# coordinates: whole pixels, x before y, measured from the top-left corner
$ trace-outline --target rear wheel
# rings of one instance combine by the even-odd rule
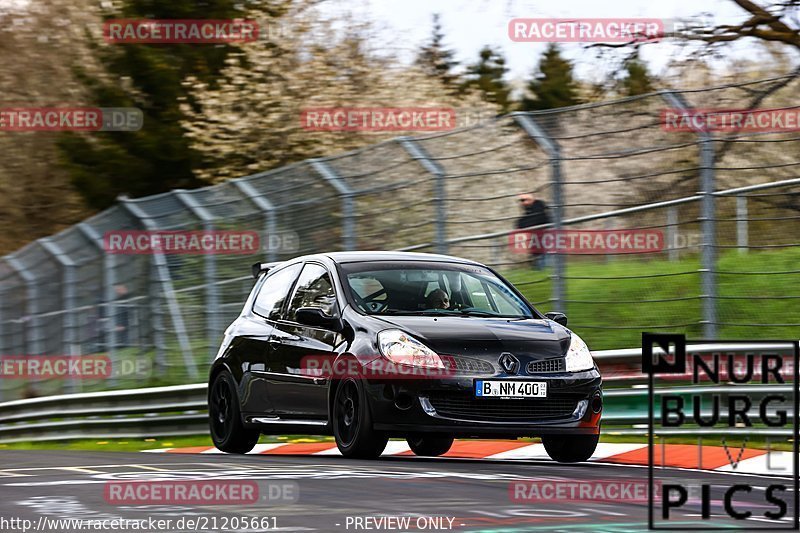
[[[453,437],[438,435],[410,435],[407,439],[410,449],[418,456],[426,456],[433,457],[442,455],[450,449],[454,441]]]
[[[212,440],[215,446],[223,452],[241,454],[251,451],[258,441],[260,434],[259,430],[246,429],[242,423],[238,400],[233,383],[233,378],[226,370],[216,375],[211,385],[209,397],[209,423]]]
[[[334,400],[333,413],[333,424],[334,434],[337,446],[343,456],[352,458],[373,459],[379,457],[387,445],[388,439],[384,434],[375,431],[372,426],[371,414],[362,383],[358,379],[348,378],[339,383]]]
[[[598,443],[599,435],[551,435],[542,437],[542,441],[546,451],[553,460],[563,463],[571,463],[587,461],[593,455]]]

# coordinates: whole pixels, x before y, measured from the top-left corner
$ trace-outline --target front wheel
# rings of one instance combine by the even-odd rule
[[[453,437],[434,435],[410,435],[407,439],[410,449],[418,456],[423,456],[434,457],[442,455],[450,449],[454,441]]]
[[[388,443],[388,438],[383,434],[375,431],[372,426],[371,414],[362,383],[358,380],[349,378],[339,383],[335,397],[333,409],[333,424],[334,434],[337,446],[343,456],[351,458],[373,459],[379,457]]]
[[[563,463],[571,463],[587,461],[593,454],[597,446],[599,439],[599,435],[551,435],[542,437],[542,441],[545,449],[548,454],[553,460]]]
[[[214,379],[210,386],[209,403],[209,423],[212,440],[215,446],[220,450],[228,453],[243,454],[252,450],[259,440],[260,431],[245,428],[242,423],[238,400],[233,383],[233,377],[226,371],[221,371]]]

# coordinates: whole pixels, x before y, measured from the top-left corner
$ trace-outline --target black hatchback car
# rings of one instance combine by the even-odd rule
[[[254,447],[260,435],[293,433],[333,435],[343,456],[371,458],[379,456],[391,437],[405,438],[416,455],[437,456],[447,452],[455,437],[492,438],[541,437],[548,455],[559,462],[585,461],[592,455],[598,442],[602,407],[601,377],[586,344],[565,326],[567,317],[559,313],[540,314],[511,284],[485,265],[445,255],[389,252],[341,252],[300,257],[280,264],[261,263],[252,266],[257,281],[239,317],[229,326],[210,373],[208,396],[211,434],[216,447],[228,453],[245,453]]]

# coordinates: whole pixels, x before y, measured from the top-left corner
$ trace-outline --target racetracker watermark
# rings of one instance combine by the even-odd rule
[[[228,19],[221,20],[183,19],[112,19],[105,22],[103,28],[103,37],[107,43],[116,44],[209,44],[254,42],[259,39],[259,25],[256,21]]]
[[[513,42],[579,43],[583,42],[624,43],[656,41],[664,36],[665,28],[664,21],[660,19],[642,18],[599,18],[573,19],[551,18],[516,18],[509,21],[508,26],[508,36]]]
[[[207,254],[222,254],[241,255],[254,254],[260,252],[260,238],[258,233],[254,231],[221,230],[197,231],[109,231],[104,234],[104,249],[107,253],[116,254],[150,255],[155,254],[186,254],[190,255]]]
[[[143,112],[137,108],[54,107],[9,107],[0,109],[0,131],[23,132],[32,131],[137,131],[143,127]]]
[[[436,379],[455,375],[459,363],[456,357],[445,355],[438,355],[441,366],[420,366],[413,355],[403,356],[393,356],[393,361],[381,356],[373,357],[351,358],[336,358],[334,353],[319,355],[309,355],[301,358],[299,374],[309,377],[341,380],[347,378],[392,379]]]
[[[12,379],[27,378],[56,379],[62,378],[79,379],[104,379],[112,376],[112,365],[108,356],[98,355],[68,356],[64,355],[48,356],[41,355],[21,356],[4,355],[0,357],[0,378]]]
[[[301,127],[309,131],[380,132],[447,131],[456,128],[456,110],[449,107],[320,107],[303,109],[300,116]]]
[[[718,530],[797,530],[800,525],[798,492],[800,488],[798,454],[798,361],[800,346],[799,341],[715,341],[721,348],[707,357],[708,341],[699,341],[688,345],[685,335],[642,333],[642,371],[648,375],[649,503],[649,529],[675,531],[689,529],[709,531]],[[685,469],[724,468],[734,472],[741,470],[743,459],[756,457],[769,468],[772,463],[770,439],[778,439],[792,447],[792,477],[763,479],[738,477],[716,478],[713,484],[706,479],[697,484],[682,478],[692,470],[663,471],[668,466],[679,466]],[[685,375],[691,359],[691,384],[680,388],[664,380],[665,375]],[[696,450],[685,444],[672,445],[677,457],[668,456],[669,438],[681,443],[691,437],[697,438]],[[761,449],[747,450],[752,438],[765,440],[767,453]],[[692,517],[696,522],[695,527],[683,528],[677,522]],[[789,378],[781,370],[790,361],[795,370]],[[693,485],[699,489],[699,497],[689,498]],[[662,482],[660,497],[656,495],[654,488],[657,482]],[[786,469],[779,468],[769,474],[787,475]],[[721,447],[705,446],[709,442],[721,443]],[[661,447],[660,454],[655,441],[656,437]]]
[[[509,246],[514,253],[537,254],[555,253],[562,254],[625,254],[650,253],[662,251],[666,245],[663,232],[659,230],[643,230],[635,229],[613,230],[547,230],[516,230],[509,234]]]
[[[295,482],[270,482],[247,480],[159,480],[157,481],[110,481],[104,484],[104,498],[107,503],[114,505],[172,505],[176,504],[195,505],[216,505],[279,504],[296,503],[299,499],[299,485]]]
[[[593,480],[589,481],[575,480],[523,480],[510,482],[509,487],[509,496],[512,501],[518,503],[559,501],[584,502],[594,502],[598,501],[609,502],[640,503],[645,504],[648,500],[648,482],[644,480]]]
[[[800,130],[800,107],[792,108],[744,110],[714,109],[694,109],[690,110],[674,109],[666,109],[661,111],[661,125],[663,130],[670,132],[723,132],[727,133],[746,132],[791,132]]]

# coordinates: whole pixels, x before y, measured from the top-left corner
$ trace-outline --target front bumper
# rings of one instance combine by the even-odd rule
[[[574,373],[565,372],[537,375],[460,375],[437,379],[394,380],[368,379],[365,383],[375,429],[397,437],[420,432],[444,433],[462,437],[531,437],[554,434],[599,434],[602,411],[602,379],[596,368],[589,371]],[[515,379],[547,382],[548,398],[516,399],[475,398],[473,382],[477,379]]]

